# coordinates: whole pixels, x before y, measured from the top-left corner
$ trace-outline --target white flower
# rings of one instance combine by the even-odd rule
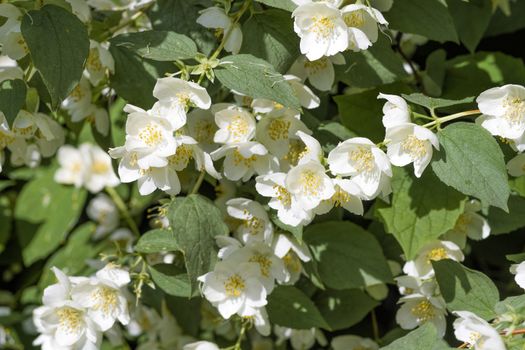
[[[175,154],[177,145],[173,133],[173,127],[166,119],[154,116],[144,111],[133,111],[128,116],[126,124],[126,139],[124,147],[129,152],[133,152],[136,162],[141,169],[148,169],[151,167],[164,167],[168,165],[168,157]]]
[[[306,210],[312,209],[318,206],[322,200],[329,200],[335,193],[333,182],[325,173],[324,167],[318,162],[311,160],[309,161],[298,165],[290,170],[287,175],[285,181],[286,188],[290,194],[296,196],[298,203]]]
[[[92,7],[100,11],[119,11],[124,10],[133,11],[145,6],[154,1],[155,0],[116,0],[118,1],[112,0],[87,0],[87,3]]]
[[[487,220],[482,216],[477,213],[481,210],[481,203],[475,199],[465,202],[464,212],[459,217],[453,229],[449,230],[444,236],[444,239],[454,242],[461,247],[465,246],[467,237],[474,240],[481,240],[486,238],[490,235],[491,229]]]
[[[57,157],[60,168],[55,172],[54,179],[57,183],[66,184],[72,184],[78,188],[82,186],[84,178],[84,168],[85,166],[83,157],[79,150],[72,146],[68,145],[64,145],[58,150]]]
[[[228,214],[233,217],[242,221],[235,232],[240,240],[245,243],[256,241],[271,242],[273,231],[273,226],[264,208],[258,202],[244,198],[236,198],[226,201]]]
[[[269,336],[271,333],[271,327],[266,309],[267,308],[263,307],[257,309],[254,315],[248,317],[252,320],[252,322],[256,329],[259,333],[260,334],[264,336]],[[252,349],[257,350],[257,347]]]
[[[216,344],[206,341],[200,341],[188,344],[183,347],[183,350],[220,350],[218,346]]]
[[[215,113],[215,121],[219,128],[214,136],[214,142],[228,145],[242,143],[250,141],[255,136],[256,122],[254,116],[246,110],[232,105]]]
[[[476,100],[479,109],[482,114],[476,121],[493,135],[500,136],[507,139],[514,140],[522,138],[525,131],[525,87],[517,85],[510,84],[501,87],[497,87],[489,89],[481,93]],[[521,144],[517,148],[521,151],[524,149],[525,145]]]
[[[3,160],[3,150],[14,141],[15,136],[13,132],[9,129],[9,126],[7,121],[3,113],[3,112],[0,111],[0,154]],[[1,170],[1,166],[2,166],[0,161],[0,172]]]
[[[70,94],[62,103],[62,108],[68,111],[71,116],[71,120],[74,122],[79,122],[85,119],[89,114],[89,109],[91,105],[92,95],[91,88],[89,82],[86,78],[81,78],[79,82],[76,87],[72,90]]]
[[[87,309],[87,314],[91,319],[99,327],[101,331],[106,331],[111,328],[117,319],[124,325],[128,323],[130,318],[126,299],[123,290],[130,281],[129,273],[125,270],[118,268],[112,264],[108,264],[102,269],[97,272],[95,277],[87,278],[81,278],[77,284],[71,289],[71,296],[74,302]]]
[[[210,153],[219,146],[214,141],[214,135],[218,129],[215,123],[214,115],[208,110],[195,109],[188,113],[187,126],[188,134],[197,141],[200,147],[206,152]]]
[[[243,263],[239,264],[235,262],[231,263],[227,260],[217,263],[213,271],[199,277],[198,280],[203,282],[202,291],[207,300],[217,307],[219,312],[223,318],[227,319],[236,314],[243,316],[253,316],[257,311],[257,309],[267,304],[266,297],[266,291],[259,278],[260,274],[260,268],[258,264],[254,263]]]
[[[291,0],[297,5],[302,5],[310,3],[321,2],[323,2],[331,5],[336,8],[337,8],[342,4],[343,0]]]
[[[153,91],[153,96],[159,100],[152,108],[152,114],[156,116],[164,118],[170,122],[173,130],[177,130],[186,124],[186,113],[190,107],[197,107],[201,109],[209,109],[211,105],[211,99],[206,90],[206,89],[195,83],[172,77],[167,77],[158,79]]]
[[[383,116],[382,120],[383,124],[386,129],[396,126],[400,124],[410,123],[410,110],[408,105],[405,100],[401,97],[396,95],[392,95],[380,93],[377,98],[386,99],[387,101],[384,105],[382,110],[383,112]]]
[[[457,311],[453,313],[460,317],[454,321],[453,325],[454,327],[454,333],[457,339],[468,344],[470,348],[477,350],[505,350],[506,347],[502,338],[499,334],[497,330],[484,320],[471,312],[467,311]]]
[[[337,54],[330,57],[323,57],[314,61],[310,61],[304,56],[300,56],[294,63],[290,69],[290,73],[299,77],[304,80],[308,79],[311,85],[321,91],[331,91],[335,78],[335,73],[333,65],[343,65],[347,62],[342,54]]]
[[[373,8],[362,4],[351,4],[342,8],[341,10],[344,21],[348,27],[348,48],[355,51],[365,50],[378,40],[378,24],[387,25],[388,23],[380,12]]]
[[[258,264],[260,271],[259,279],[265,288],[267,294],[270,294],[274,287],[276,280],[283,283],[288,281],[290,277],[288,274],[283,262],[280,258],[276,256],[270,246],[265,243],[259,242],[251,242],[245,246],[232,252],[227,258],[228,261],[237,263],[237,264],[249,262]]]
[[[251,141],[238,144],[229,145],[225,145],[211,153],[211,159],[216,160],[225,157],[223,164],[223,171],[226,178],[230,180],[235,181],[242,179],[242,181],[247,181],[255,174],[261,175],[271,173],[279,169],[279,163],[277,158],[269,154],[266,148],[260,143]]]
[[[338,336],[333,338],[331,344],[333,350],[379,350],[379,346],[373,340],[354,335],[344,335],[342,336]]]
[[[96,130],[103,136],[107,136],[109,132],[109,128],[110,124],[109,115],[106,109],[99,107],[92,104],[85,110],[86,114],[85,118],[92,124],[94,124]]]
[[[293,111],[289,110],[289,112],[282,113],[278,112],[272,112],[263,116],[257,124],[256,131],[256,139],[266,147],[268,151],[279,158],[284,157],[289,151],[291,138],[297,138],[297,132],[299,131],[310,134],[312,133],[297,116]]]
[[[516,177],[521,177],[519,176],[525,175],[525,153],[521,154],[518,154],[508,162],[506,166],[508,171],[509,175]]]
[[[410,123],[404,123],[386,130],[385,140],[388,141],[387,148],[387,154],[392,164],[400,167],[413,163],[414,165],[414,173],[416,177],[420,177],[432,158],[433,151],[433,147],[439,150],[439,142],[437,136],[431,131],[423,127]]]
[[[286,187],[285,181],[286,177],[286,173],[274,173],[272,174],[257,176],[255,186],[258,193],[263,196],[271,198],[268,204],[271,208],[277,210],[277,217],[285,224],[293,226],[305,225],[312,221],[313,217],[313,213],[309,210],[304,210],[296,198],[296,197],[290,194]]]
[[[107,45],[99,43],[93,40],[90,40],[90,46],[89,55],[86,62],[86,69],[85,74],[93,86],[98,85],[101,80],[105,77],[107,71],[113,73],[115,68],[115,63],[113,58],[108,50]]]
[[[289,339],[292,347],[295,350],[306,350],[310,349],[315,345],[316,341],[321,345],[326,345],[327,343],[326,339],[321,331],[315,328],[308,329],[302,330],[287,328],[278,326],[274,326],[274,332],[277,336],[276,345],[280,346],[284,342]]]
[[[373,199],[380,193],[384,196],[388,195],[391,191],[390,180],[392,173],[390,162],[386,154],[367,138],[355,137],[340,143],[328,154],[328,162],[330,170],[334,175],[348,176],[352,176],[352,180],[360,187],[363,193],[363,197],[367,199]]]
[[[522,288],[525,289],[525,262],[521,262],[520,264],[513,264],[511,267],[510,272],[514,274],[515,274],[515,280],[518,285]]]
[[[460,248],[455,243],[448,241],[435,241],[424,246],[419,252],[415,260],[408,261],[404,266],[403,270],[407,275],[424,279],[434,277],[434,271],[432,265],[432,261],[439,261],[445,259],[450,259],[456,261],[463,261],[464,256]]]
[[[312,161],[320,162],[323,161],[324,153],[320,144],[315,138],[299,130],[295,133],[297,137],[290,138],[289,143],[288,151],[284,156],[280,158],[280,165],[281,171],[288,171],[294,166]]]
[[[336,179],[331,179],[334,186],[335,192],[331,198],[321,202],[319,206],[314,209],[314,212],[319,215],[328,213],[333,207],[341,207],[352,213],[359,215],[363,215],[363,206],[361,198],[362,196],[361,190],[357,184],[353,180],[343,179]]]
[[[279,234],[272,244],[273,248],[276,255],[282,259],[290,277],[290,278],[285,284],[294,285],[299,279],[303,270],[301,261],[306,262],[311,261],[311,255],[307,247],[304,243],[300,244],[294,239],[284,234]]]
[[[221,36],[227,36],[224,48],[227,51],[236,54],[239,52],[242,44],[243,37],[240,25],[238,23],[234,24],[232,19],[224,11],[224,10],[218,7],[211,7],[202,11],[200,16],[196,20],[197,23],[207,28],[216,29],[216,33]]]
[[[445,318],[446,312],[444,300],[440,297],[432,297],[428,298],[420,295],[415,294],[399,299],[403,303],[396,314],[396,321],[400,326],[401,328],[409,330],[417,327],[427,322],[431,322],[436,327],[439,338],[444,336],[446,329],[446,322]]]
[[[428,278],[423,279],[417,276],[404,275],[395,278],[399,291],[401,295],[407,296],[415,294],[421,295],[429,298],[435,295],[438,290],[438,286],[436,281],[434,278],[426,279]]]
[[[107,195],[100,193],[90,201],[87,207],[86,212],[89,218],[97,223],[97,226],[94,237],[99,238],[108,233],[112,232],[118,227],[120,218],[118,209],[111,199]]]
[[[349,41],[347,26],[340,11],[328,3],[320,2],[318,3],[308,3],[298,6],[292,14],[294,21],[294,29],[300,38],[300,50],[310,61],[314,61],[324,56],[332,56],[347,49]]]
[[[285,80],[289,83],[293,90],[295,95],[298,98],[300,105],[307,109],[313,109],[317,108],[320,104],[320,98],[316,95],[313,92],[310,88],[302,83],[300,78],[290,74],[288,74],[283,76]]]
[[[90,192],[95,193],[100,192],[105,187],[115,187],[121,183],[115,174],[112,166],[111,157],[99,147],[95,145],[84,143],[79,148],[83,161],[85,165],[84,170],[84,185]]]
[[[0,45],[2,48],[2,53],[14,60],[18,60],[26,56],[29,51],[26,43],[21,33],[21,21],[23,14],[15,5],[4,3],[0,5],[0,12],[6,20],[0,27]]]

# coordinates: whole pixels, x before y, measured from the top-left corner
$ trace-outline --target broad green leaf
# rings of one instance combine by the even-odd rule
[[[54,181],[54,169],[50,168],[44,174],[25,185],[16,201],[15,216],[18,239],[23,248],[22,255],[24,263],[27,266],[40,259],[46,257],[59,246],[76,223],[83,209],[86,198],[86,191],[72,186],[60,185]]]
[[[12,206],[11,202],[8,196],[0,196],[0,253],[4,252],[5,246],[11,235],[12,227],[12,216],[13,214],[11,206]]]
[[[440,96],[442,92],[442,88],[444,81],[445,77],[445,73],[446,51],[442,49],[438,49],[430,54],[427,58],[425,64],[425,71],[422,76],[422,82],[425,88],[426,93],[431,96]]]
[[[72,13],[60,7],[52,5],[45,5],[41,9],[27,12],[22,19],[21,31],[29,50],[33,64],[38,70],[49,92],[53,106],[57,106],[74,89],[81,77],[89,51],[89,41],[87,29],[83,23]]]
[[[470,52],[474,52],[478,44],[482,38],[489,24],[492,14],[492,0],[486,0],[467,1],[459,0],[446,0],[458,35],[460,40],[467,48]]]
[[[105,243],[96,246],[90,243],[95,232],[96,226],[93,222],[87,222],[74,230],[68,238],[67,242],[64,246],[48,259],[42,271],[42,275],[38,284],[39,288],[43,289],[47,286],[51,284],[56,280],[51,268],[54,266],[59,268],[65,273],[70,276],[79,275],[87,269],[86,260],[96,258],[102,247]]]
[[[472,103],[474,101],[474,97],[467,97],[463,99],[459,100],[453,100],[437,98],[433,98],[428,96],[426,96],[420,93],[414,93],[409,95],[405,94],[402,94],[402,97],[408,101],[425,107],[432,110],[439,108]]]
[[[358,323],[372,310],[380,304],[362,291],[358,289],[351,289],[349,290],[343,290],[339,291],[333,290],[324,291],[316,295],[315,302],[325,320],[333,331],[345,329]]]
[[[315,327],[329,329],[328,325],[315,305],[302,291],[292,286],[277,286],[268,297],[268,303],[266,307],[270,322],[283,327],[287,327],[295,329],[309,329]]]
[[[450,311],[470,311],[483,318],[489,320],[495,317],[494,307],[499,300],[499,294],[498,290],[490,278],[480,272],[465,267],[459,263],[452,260],[441,260],[432,262],[435,272],[437,281],[442,295]]]
[[[467,96],[477,96],[482,92],[492,87],[511,83],[525,85],[525,67],[522,60],[499,52],[480,52],[470,55],[458,56],[447,62],[446,76],[443,88],[442,98],[453,99],[461,99]]]
[[[499,315],[503,314],[508,312],[518,314],[523,314],[525,307],[525,295],[515,296],[509,297],[497,303],[495,307],[495,312]]]
[[[344,55],[347,63],[343,65],[334,65],[336,75],[336,79],[341,81],[352,87],[369,88],[392,83],[406,78],[408,75],[403,67],[403,62],[399,55],[394,52],[392,48],[390,39],[384,35],[379,35],[378,41],[374,43],[374,45],[368,49],[360,52],[346,52]]]
[[[458,122],[448,126],[438,134],[441,150],[436,154],[432,164],[433,171],[444,183],[463,193],[480,199],[484,204],[498,207],[504,210],[508,210],[507,203],[510,193],[506,168],[502,151],[492,136],[483,128],[475,124],[462,122]]]
[[[449,41],[458,42],[458,38],[452,17],[446,3],[442,0],[404,0],[400,1],[394,1],[392,8],[384,14],[389,24],[390,29],[398,30],[404,33],[418,34],[426,37],[429,39],[441,42]]]
[[[279,8],[291,12],[298,6],[290,0],[255,0],[257,1],[264,4],[269,6]]]
[[[173,61],[194,58],[198,52],[196,44],[188,36],[168,31],[142,31],[144,32],[128,33],[122,34],[115,37],[110,40],[111,44],[119,47],[123,47],[138,54],[142,58],[160,61]]]
[[[179,248],[175,241],[173,234],[170,230],[162,229],[156,229],[149,231],[142,235],[133,249],[138,252],[147,254],[171,251],[175,251],[179,250]]]
[[[158,287],[168,294],[174,296],[186,297],[188,298],[192,296],[192,290],[188,274],[184,271],[172,264],[158,264],[153,266],[149,266],[149,270],[152,279]],[[193,294],[199,291],[195,290]]]
[[[158,62],[144,59],[135,54],[127,48],[111,45],[110,50],[115,62],[115,72],[110,78],[110,84],[116,91],[119,96],[125,99],[130,103],[146,109],[150,108],[156,101],[152,95],[152,92],[158,78],[164,76],[164,73],[174,70],[174,66],[167,62]]]
[[[223,216],[219,209],[208,199],[198,194],[193,194],[183,198],[176,198],[170,205],[168,213],[168,217],[175,241],[175,243],[183,254],[188,275],[190,279],[192,292],[196,290],[197,283],[196,278],[212,270],[216,259],[217,253],[215,245],[215,236],[220,235],[227,235],[229,231],[226,225],[223,221]]]
[[[394,235],[402,248],[407,260],[411,260],[424,245],[434,240],[455,226],[456,221],[463,212],[465,196],[440,182],[428,167],[419,180],[410,175],[407,168],[393,168],[394,175],[392,181],[393,196],[390,206],[379,202],[377,212],[384,222],[386,231]]]
[[[519,263],[525,261],[525,253],[519,253],[515,254],[512,254],[506,255],[506,259],[512,262]]]
[[[491,207],[489,210],[489,214],[487,218],[491,229],[491,234],[498,234],[509,233],[525,226],[525,198],[517,196],[509,196],[508,207],[509,211],[508,213],[498,208]]]
[[[291,87],[284,79],[282,75],[275,71],[274,67],[265,61],[248,54],[241,54],[224,57],[215,71],[216,76],[221,83],[226,87],[254,98],[265,98],[279,103],[287,107],[297,109],[301,108],[300,104]]]
[[[444,341],[440,338],[434,325],[429,322],[420,327],[401,338],[393,342],[387,346],[381,348],[381,350],[419,350],[444,350],[449,348]]]
[[[369,233],[359,226],[347,221],[343,222],[330,221],[308,226],[305,230],[304,240],[311,248],[322,282],[327,286],[334,289],[344,289],[357,288],[391,281],[392,277],[390,270],[379,244],[373,235]]]
[[[293,29],[293,22],[290,17],[290,14],[284,11],[273,9],[252,16],[242,25],[243,37],[243,42],[241,52],[250,54],[265,60],[275,67],[277,71],[283,73],[287,72],[294,61],[299,55],[299,39]]]
[[[26,98],[27,87],[23,80],[17,79],[11,80],[5,80],[0,83],[0,112],[2,112],[6,118],[10,126],[20,110],[24,106]]]
[[[382,122],[382,110],[385,100],[376,98],[379,93],[391,93],[398,94],[411,92],[407,85],[396,83],[395,84],[385,85],[378,88],[352,94],[335,96],[334,99],[338,107],[339,114],[343,125],[353,132],[362,137],[366,137],[370,139],[374,142],[379,142],[384,139],[385,131]]]
[[[200,16],[199,11],[205,8],[198,5],[198,1],[178,0],[157,0],[152,8],[147,12],[150,19],[154,30],[174,31],[188,36],[195,41],[200,51],[207,55],[210,54],[214,47],[218,44],[212,30],[205,28],[195,21]]]
[[[496,36],[501,34],[510,33],[514,32],[520,29],[525,28],[525,21],[522,20],[525,16],[525,2],[521,1],[509,1],[510,9],[510,16],[504,13],[499,9],[493,13],[489,26],[486,32],[486,36]]]
[[[178,297],[167,295],[165,297],[166,305],[173,315],[176,315],[176,323],[181,327],[185,334],[198,338],[199,336],[201,320],[203,317],[204,312],[196,312],[196,310],[201,310],[201,305],[205,302],[200,298],[189,299],[186,297]]]
[[[272,213],[270,217],[271,217],[272,222],[279,228],[284,231],[289,232],[299,241],[302,241],[303,231],[303,226],[292,226],[285,224],[281,221],[279,219],[276,214],[277,213]]]

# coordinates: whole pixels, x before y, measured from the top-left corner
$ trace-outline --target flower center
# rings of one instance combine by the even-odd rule
[[[231,297],[239,297],[243,292],[245,288],[245,283],[244,279],[237,274],[233,274],[235,275],[230,276],[224,284],[225,290],[226,290],[226,294]]]
[[[197,124],[195,128],[195,139],[200,143],[213,143],[213,138],[215,131],[215,129],[212,123],[202,120],[197,123]]]
[[[109,166],[106,162],[98,161],[94,161],[91,167],[92,172],[96,174],[103,174],[109,171]]]
[[[427,300],[423,300],[411,309],[411,313],[421,322],[425,322],[430,320],[434,318],[435,316],[435,311],[433,305]]]
[[[79,310],[68,307],[64,307],[56,311],[59,321],[59,327],[63,328],[66,333],[77,333],[83,325],[83,312]]]
[[[141,140],[148,146],[154,146],[159,144],[162,140],[162,132],[160,127],[156,124],[152,123],[148,123],[145,127],[141,129],[138,135],[140,140]]]
[[[317,16],[313,17],[313,23],[312,30],[316,35],[318,40],[319,39],[325,39],[329,37],[331,35],[335,28],[334,22],[332,18],[325,16]]]
[[[349,156],[350,160],[354,162],[354,167],[359,171],[371,172],[374,168],[374,157],[370,149],[363,147],[358,147],[357,149],[350,152]]]
[[[306,60],[304,64],[305,70],[306,68],[309,73],[310,74],[315,74],[327,68],[328,64],[328,59],[323,57],[323,58],[314,61],[310,61]]]
[[[289,192],[283,186],[275,185],[274,184],[273,188],[276,192],[277,196],[275,197],[285,206],[290,206],[291,204],[291,196]]]
[[[404,151],[409,154],[412,158],[420,158],[427,154],[426,145],[426,141],[418,139],[414,134],[410,135],[402,142],[401,146],[403,150]]]
[[[84,96],[84,94],[80,86],[80,84],[77,84],[75,88],[71,92],[69,97],[76,102],[80,101]]]
[[[525,112],[525,100],[518,98],[520,97],[515,97],[507,96],[503,102],[503,105],[506,110],[505,118],[513,124],[521,124],[524,122]]]
[[[92,292],[91,296],[96,302],[94,309],[97,310],[101,310],[104,314],[108,315],[114,310],[116,309],[118,302],[118,291],[112,288],[103,286],[99,287]]]
[[[364,22],[365,22],[364,17],[364,11],[362,10],[356,10],[358,11],[353,11],[348,13],[344,15],[344,20],[347,26],[351,27],[355,27],[359,28],[359,27],[363,26]]]
[[[239,115],[238,115],[233,118],[232,122],[228,125],[227,130],[231,132],[233,141],[236,142],[241,142],[243,138],[249,131],[249,124],[247,120]]]
[[[428,253],[427,254],[427,262],[429,263],[432,261],[439,261],[448,258],[448,255],[445,249],[443,248],[434,248]]]
[[[301,263],[298,257],[291,251],[290,251],[282,258],[287,269],[296,273],[301,271]]]
[[[455,230],[456,230],[464,234],[467,232],[468,227],[472,221],[471,217],[467,215],[463,214],[461,214],[458,219],[455,226]]]
[[[253,257],[249,259],[249,262],[254,262],[259,264],[261,273],[264,277],[269,277],[270,275],[270,269],[272,265],[272,262],[266,255],[257,253],[252,256]]]
[[[304,144],[301,140],[292,139],[290,142],[289,149],[288,153],[284,156],[284,159],[288,161],[291,165],[297,165],[299,161],[307,152],[308,151]]]
[[[337,185],[335,189],[335,193],[332,197],[331,200],[332,202],[335,207],[340,207],[344,205],[349,202],[351,198],[350,194],[344,191],[338,186]]]
[[[243,226],[249,230],[249,231],[252,235],[256,235],[263,229],[264,225],[264,221],[261,219],[252,215],[247,211],[249,210],[243,209],[243,214],[249,218],[243,220]]]
[[[469,338],[467,342],[472,345],[479,345],[481,346],[483,342],[482,335],[478,332],[474,331],[469,334]]]
[[[184,144],[178,146],[176,152],[173,156],[168,157],[169,164],[174,166],[179,170],[186,168],[190,160],[192,159],[193,155],[192,149],[188,146]]]
[[[257,159],[255,155],[253,155],[248,158],[243,157],[241,153],[236,149],[235,149],[233,153],[234,157],[234,164],[237,165],[242,164],[249,169],[256,160]]]
[[[270,122],[270,123],[268,127],[268,133],[271,139],[275,141],[278,140],[283,140],[288,138],[289,129],[291,125],[291,123],[292,122],[281,119],[275,119]]]
[[[176,93],[176,98],[179,104],[185,107],[189,106],[189,105],[191,101],[189,94],[185,92],[180,92]]]
[[[8,145],[14,141],[14,137],[10,135],[0,131],[0,150],[4,148]]]
[[[305,170],[301,175],[299,180],[302,186],[302,190],[303,194],[311,196],[316,196],[319,192],[319,190],[322,184],[322,180],[319,175],[314,172],[310,170]]]
[[[90,48],[88,58],[86,64],[87,68],[92,70],[95,71],[102,71],[103,69],[102,63],[101,63],[98,49],[96,48]]]

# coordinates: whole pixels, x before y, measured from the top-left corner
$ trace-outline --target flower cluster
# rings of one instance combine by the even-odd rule
[[[43,306],[36,308],[33,312],[33,321],[40,335],[34,342],[34,345],[40,345],[43,350],[69,349],[96,349],[100,347],[103,332],[108,331],[118,321],[125,326],[130,320],[125,288],[130,281],[130,277],[128,272],[109,263],[92,277],[69,277],[57,268],[52,269],[58,281],[44,290],[43,301]]]

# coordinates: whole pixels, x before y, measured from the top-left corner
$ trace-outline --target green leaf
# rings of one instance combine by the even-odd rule
[[[283,73],[287,72],[290,67],[299,54],[299,39],[293,29],[293,23],[288,12],[275,9],[252,15],[242,26],[243,36],[243,42],[241,52],[250,54],[265,60],[275,67],[277,71]]]
[[[358,289],[351,289],[349,290],[343,290],[339,291],[333,290],[324,291],[316,296],[315,302],[325,320],[333,331],[345,329],[358,323],[372,310],[380,304],[362,291]]]
[[[197,283],[196,278],[212,270],[216,260],[217,252],[215,246],[215,236],[220,235],[227,235],[229,231],[227,226],[223,221],[223,216],[219,209],[208,199],[198,194],[192,194],[184,198],[176,198],[170,205],[168,213],[168,217],[176,244],[184,255],[187,272],[190,279],[192,292],[196,290]]]
[[[29,50],[33,64],[38,70],[49,92],[52,102],[55,107],[68,96],[80,80],[89,51],[89,39],[87,30],[83,23],[72,13],[60,7],[52,5],[45,5],[41,9],[27,12],[22,19],[21,31]]]
[[[290,0],[256,0],[256,1],[264,4],[269,6],[278,8],[291,12],[298,6]]]
[[[95,246],[89,243],[95,231],[96,225],[92,222],[87,222],[74,230],[69,237],[64,247],[63,247],[53,255],[47,261],[42,271],[42,275],[38,284],[39,288],[42,289],[55,282],[55,277],[50,267],[55,266],[59,268],[65,273],[70,276],[77,275],[86,270],[87,265],[86,260],[96,257],[101,249],[101,245]]]
[[[495,307],[495,312],[499,315],[509,312],[517,314],[523,314],[525,307],[525,295],[520,295],[518,296],[509,297],[497,303]]]
[[[487,218],[491,229],[491,234],[498,234],[509,233],[525,226],[525,198],[517,196],[510,196],[508,203],[508,213],[498,208],[491,207]]]
[[[198,52],[196,44],[187,36],[173,32],[167,31],[142,31],[144,32],[128,33],[122,34],[115,37],[110,40],[111,44],[116,46],[123,47],[138,54],[140,57],[158,61],[173,61],[194,58]]]
[[[125,99],[130,103],[145,109],[149,109],[156,101],[152,95],[152,92],[158,78],[164,76],[164,73],[174,70],[174,66],[167,62],[160,62],[143,59],[126,48],[112,45],[110,50],[115,62],[115,72],[110,78],[110,84],[116,91],[119,96]]]
[[[441,260],[432,262],[435,272],[437,281],[442,295],[450,311],[470,311],[487,320],[493,319],[496,315],[494,311],[494,307],[499,300],[499,293],[497,288],[489,277],[480,272],[465,267],[459,263],[452,260]]]
[[[282,75],[275,71],[274,67],[265,61],[248,54],[225,56],[215,71],[216,76],[221,83],[226,87],[254,98],[265,98],[279,103],[285,106],[299,110],[301,106],[291,87],[284,79]]]
[[[315,305],[302,291],[292,286],[277,286],[268,297],[268,303],[266,307],[270,322],[283,327],[287,327],[295,329],[309,329],[315,327],[329,329],[328,325]]]
[[[343,125],[360,136],[369,138],[374,142],[379,142],[383,140],[385,133],[382,121],[382,110],[385,100],[376,98],[379,93],[393,93],[397,94],[411,91],[406,84],[394,83],[396,84],[387,85],[362,92],[346,95],[339,95],[334,97],[334,101],[336,102],[341,120]]]
[[[1,222],[0,229],[0,254],[5,250],[6,244],[9,239],[11,235],[12,225],[12,214],[11,202],[7,196],[0,196],[0,224]]]
[[[457,105],[467,104],[473,102],[475,98],[473,97],[467,97],[463,99],[459,100],[453,100],[429,97],[424,95],[420,93],[414,93],[409,95],[405,94],[402,94],[402,97],[408,101],[425,107],[432,110],[439,108],[447,107]]]
[[[149,231],[142,235],[137,243],[134,248],[137,252],[148,254],[171,251],[175,251],[180,250],[178,246],[175,242],[175,240],[171,231],[164,229],[155,229],[150,231]]]
[[[447,62],[446,77],[444,84],[442,97],[452,99],[460,99],[466,96],[477,96],[482,92],[492,87],[507,84],[516,84],[525,85],[525,67],[522,60],[499,52],[480,52],[470,55],[458,56]]]
[[[186,35],[195,41],[201,52],[207,55],[210,54],[217,42],[212,31],[205,28],[195,21],[199,16],[199,11],[205,8],[199,6],[198,2],[185,0],[157,0],[152,8],[147,12],[150,19],[154,30],[174,31],[174,32]]]
[[[82,212],[87,195],[85,190],[59,184],[54,181],[54,169],[48,169],[44,175],[29,182],[22,190],[16,202],[15,215],[18,238],[23,248],[22,255],[24,263],[27,266],[38,260],[46,257],[62,243],[71,229],[73,228]]]
[[[168,294],[173,296],[188,297],[192,297],[192,290],[188,274],[183,270],[172,264],[158,264],[153,266],[149,266],[149,270],[152,279],[158,287]],[[194,290],[193,294],[198,293],[198,290]]]
[[[379,244],[373,235],[351,222],[339,222],[331,221],[308,226],[305,231],[304,240],[311,248],[322,282],[327,286],[334,289],[344,289],[357,288],[391,281],[392,277],[390,270]]]
[[[479,198],[486,205],[493,205],[508,211],[507,203],[510,193],[506,168],[502,151],[492,136],[483,128],[475,124],[462,122],[458,122],[448,126],[438,134],[441,147],[440,152],[436,154],[432,164],[432,168],[437,176],[446,184],[465,194]]]
[[[492,17],[488,28],[486,32],[486,36],[496,36],[501,34],[510,33],[514,32],[520,29],[525,28],[525,21],[522,20],[525,16],[525,2],[521,1],[509,1],[511,15],[504,14],[500,9],[495,11]]]
[[[300,242],[302,241],[303,231],[303,226],[292,226],[285,224],[281,221],[279,219],[276,214],[277,213],[272,213],[270,216],[273,223],[279,228],[284,231],[289,232]]]
[[[470,52],[474,52],[478,44],[482,38],[489,24],[492,14],[492,2],[489,0],[472,0],[467,2],[463,0],[446,0],[460,40],[467,48]]]
[[[406,33],[418,34],[426,37],[429,39],[441,42],[449,41],[458,42],[458,37],[455,28],[454,23],[446,4],[443,0],[404,0],[400,1],[394,1],[392,8],[384,14],[389,24],[389,28]]]
[[[453,228],[459,216],[463,213],[465,197],[453,189],[441,183],[428,168],[420,179],[415,179],[406,168],[393,168],[394,175],[392,181],[393,198],[390,207],[378,201],[377,212],[384,222],[386,231],[394,235],[402,248],[407,260],[413,259],[422,246],[434,240],[447,231]]]
[[[392,83],[406,78],[408,75],[403,67],[403,62],[399,55],[394,52],[391,45],[391,41],[385,35],[380,35],[377,42],[373,46],[366,50],[358,52],[347,52],[344,54],[346,61],[346,65],[334,65],[336,77],[336,79],[341,81],[352,87],[369,88]]]
[[[449,349],[445,342],[439,338],[436,328],[432,323],[428,322],[405,336],[395,341],[387,346],[381,348],[381,350],[407,350],[411,349],[424,350],[440,350]]]
[[[11,80],[5,80],[0,83],[0,110],[6,118],[10,126],[20,110],[24,106],[26,97],[27,89],[26,85],[24,81],[19,79],[15,79]]]
[[[446,52],[442,49],[438,49],[429,55],[426,60],[425,67],[425,71],[422,77],[422,81],[426,92],[431,96],[440,96],[442,93],[442,87],[444,82],[445,76],[445,72]]]

